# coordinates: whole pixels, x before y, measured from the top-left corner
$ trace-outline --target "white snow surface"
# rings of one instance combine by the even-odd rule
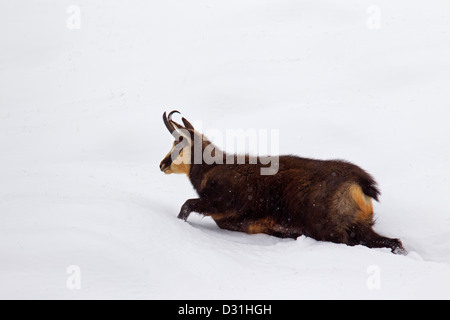
[[[102,1],[101,0],[0,1],[0,299],[446,299],[450,299],[450,107],[450,5],[449,1],[284,0]],[[203,133],[210,129],[279,129],[281,153],[321,159],[346,159],[361,166],[376,177],[383,195],[375,205],[377,233],[401,239],[409,253],[406,257],[392,254],[389,250],[320,242],[304,237],[294,240],[220,230],[212,220],[193,213],[187,223],[176,218],[183,202],[197,196],[185,175],[163,175],[158,166],[173,142],[162,122],[162,112],[177,109],[194,124],[201,121]],[[67,29],[66,22],[71,17],[70,4],[80,8],[80,29]],[[79,266],[80,289],[71,289],[68,266]],[[366,23],[373,18],[373,4],[380,15],[375,29]]]

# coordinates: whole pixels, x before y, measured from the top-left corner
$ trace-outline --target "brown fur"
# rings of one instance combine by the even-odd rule
[[[182,207],[178,218],[186,220],[191,212],[195,212],[212,217],[220,228],[252,234],[263,233],[285,238],[296,238],[303,235],[319,240],[356,245],[360,244],[370,247],[389,247],[394,252],[404,252],[400,240],[383,237],[374,232],[372,228],[374,224],[372,199],[378,200],[379,192],[375,181],[369,174],[359,167],[346,161],[334,160],[327,161],[310,159],[293,156],[279,156],[279,171],[274,175],[260,175],[260,169],[267,166],[260,163],[250,165],[248,155],[244,164],[237,164],[236,157],[215,149],[223,155],[223,164],[193,164],[194,143],[191,143],[191,165],[183,167],[179,171],[184,173],[189,169],[188,176],[200,198],[187,200]],[[192,141],[196,141],[194,137],[200,138],[202,150],[211,143],[194,129],[183,117],[184,127],[172,121],[175,128],[184,128],[190,132]],[[168,167],[173,171],[170,156],[162,161],[160,166],[163,171]],[[235,159],[234,164],[225,164],[230,157]]]

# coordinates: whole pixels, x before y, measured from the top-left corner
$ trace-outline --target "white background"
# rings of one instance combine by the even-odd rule
[[[450,5],[448,1],[275,0],[131,1],[1,1],[0,7],[0,298],[80,299],[85,298],[201,299],[408,298],[450,298],[450,126]],[[377,220],[375,230],[384,235],[401,238],[410,255],[396,256],[386,249],[372,249],[326,243],[303,237],[295,241],[260,235],[249,235],[221,230],[209,219],[193,214],[186,224],[176,218],[183,201],[196,196],[186,176],[165,175],[159,171],[159,163],[171,147],[172,138],[162,123],[162,112],[177,108],[192,122],[201,121],[203,129],[279,129],[280,153],[325,159],[345,158],[359,165],[375,176],[383,193],[375,207]],[[69,289],[72,275],[66,271],[80,270],[80,289]],[[79,6],[80,16],[74,20],[70,5]]]

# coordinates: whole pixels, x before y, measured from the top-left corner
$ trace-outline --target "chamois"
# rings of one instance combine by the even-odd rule
[[[278,173],[271,175],[260,175],[260,169],[267,166],[266,162],[258,160],[250,163],[251,156],[245,155],[245,164],[240,164],[236,161],[225,161],[230,158],[236,160],[237,155],[229,155],[215,147],[208,139],[194,129],[190,122],[182,118],[184,126],[172,120],[172,115],[179,111],[171,111],[169,115],[163,114],[164,124],[175,139],[171,150],[160,164],[160,168],[165,174],[182,173],[186,174],[200,198],[186,200],[177,218],[187,220],[191,212],[196,212],[205,216],[211,216],[220,228],[252,234],[263,233],[282,238],[296,238],[302,235],[318,240],[351,245],[362,245],[372,248],[390,248],[393,253],[406,253],[400,240],[381,236],[373,230],[374,218],[372,199],[377,200],[380,193],[372,176],[356,165],[340,160],[316,160],[292,156],[279,156]],[[209,147],[215,159],[223,159],[212,163],[195,157],[195,152],[203,153]]]

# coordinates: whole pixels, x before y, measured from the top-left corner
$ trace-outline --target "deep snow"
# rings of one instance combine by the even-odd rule
[[[29,1],[4,1],[0,2],[0,298],[62,298],[229,299],[378,298],[450,298],[450,147],[449,110],[450,90],[450,4],[446,1],[390,1],[332,0],[172,1]],[[260,235],[247,235],[218,229],[210,219],[193,214],[186,224],[176,218],[181,205],[195,194],[186,176],[166,176],[159,171],[159,163],[171,147],[171,138],[161,120],[162,113],[177,107],[191,122],[201,121],[202,129],[279,129],[280,153],[325,159],[344,158],[361,166],[376,176],[383,194],[380,202],[375,205],[378,233],[401,238],[410,255],[397,257],[385,249],[372,249],[319,242],[303,237],[295,241]],[[67,29],[67,20],[71,17],[70,4],[80,8],[80,29]],[[66,270],[73,265],[80,267],[80,289],[69,289],[72,277]],[[374,15],[373,5],[380,13],[379,25]]]

